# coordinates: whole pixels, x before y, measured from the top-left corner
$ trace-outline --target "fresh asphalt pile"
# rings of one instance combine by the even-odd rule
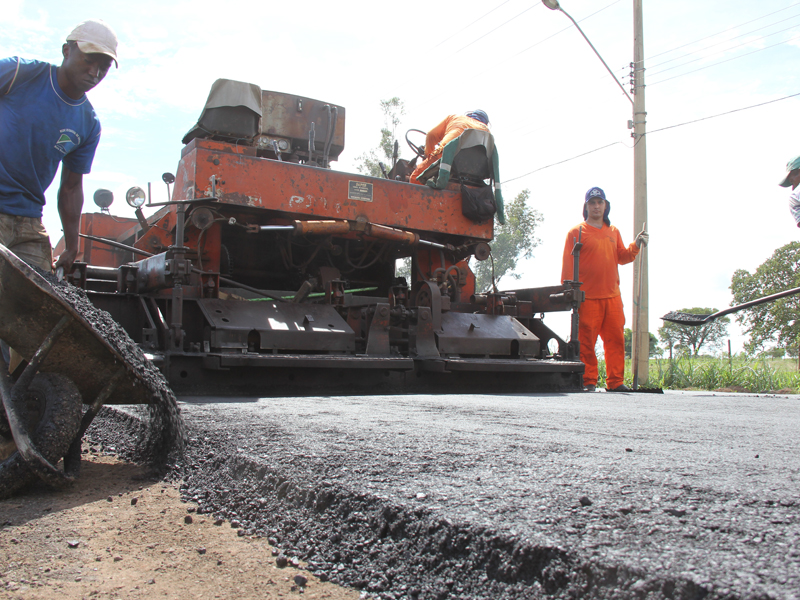
[[[55,275],[32,267],[48,281],[54,291],[88,322],[114,349],[123,359],[127,368],[134,372],[150,392],[153,402],[136,410],[141,418],[128,420],[128,425],[133,428],[132,435],[140,441],[132,449],[136,453],[130,457],[158,469],[164,469],[169,462],[175,460],[181,453],[185,444],[186,435],[185,428],[175,396],[163,375],[144,354],[127,333],[108,313],[94,306],[83,290],[58,279]]]
[[[630,448],[619,448],[606,432],[598,435],[597,414],[587,414],[580,442],[592,456],[583,456],[568,429],[580,430],[575,414],[558,408],[558,398],[536,400],[552,412],[542,425],[531,426],[519,404],[513,414],[482,407],[487,400],[419,398],[383,400],[325,398],[272,400],[265,403],[190,405],[183,407],[190,431],[185,459],[172,474],[183,479],[183,498],[197,503],[199,512],[225,518],[244,535],[266,536],[282,553],[277,560],[300,558],[318,577],[363,590],[371,597],[389,600],[428,598],[496,599],[505,598],[791,599],[800,597],[800,529],[797,518],[800,496],[755,470],[744,488],[703,472],[703,456],[684,454],[685,438],[656,447],[668,459],[654,468],[647,456],[655,452],[652,432],[638,431]],[[118,411],[108,411],[90,433],[93,440],[123,453],[134,444]],[[653,406],[641,406],[648,419],[658,415]],[[384,407],[398,403],[398,414]]]

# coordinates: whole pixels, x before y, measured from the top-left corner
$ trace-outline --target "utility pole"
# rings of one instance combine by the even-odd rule
[[[559,0],[542,0],[543,4],[551,10],[561,12],[569,18],[587,42],[633,106],[633,119],[628,122],[628,127],[633,130],[632,136],[634,141],[634,222],[633,235],[637,236],[647,221],[646,124],[642,0],[633,0],[634,24],[634,61],[631,65],[631,94],[627,92],[575,20],[560,6]],[[647,383],[649,376],[649,296],[647,250],[645,246],[634,264],[633,306],[635,315],[632,326],[632,364],[634,376],[634,388],[639,383]]]
[[[633,235],[637,235],[647,221],[646,125],[643,28],[642,0],[633,0],[634,24],[634,60],[632,64],[633,104],[634,174],[634,202]],[[643,246],[640,257],[634,263],[633,309],[638,312],[638,318],[633,318],[632,341],[632,361],[633,371],[638,374],[638,382],[647,384],[649,372],[649,310],[648,269],[647,248]]]

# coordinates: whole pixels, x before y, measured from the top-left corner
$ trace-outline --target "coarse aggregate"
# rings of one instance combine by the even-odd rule
[[[139,383],[146,386],[152,399],[151,403],[137,409],[144,418],[130,422],[140,443],[136,445],[136,461],[150,464],[154,469],[165,469],[167,464],[177,458],[185,446],[186,430],[175,395],[169,386],[164,376],[109,313],[94,306],[86,295],[85,291],[66,282],[58,280],[55,275],[32,267],[43,276],[60,298],[66,302],[104,339],[108,342],[129,370],[134,373]]]
[[[637,462],[649,467],[647,432],[634,435],[636,448],[622,448],[613,466],[597,458],[617,453],[601,446],[609,439],[593,413],[573,427],[587,444],[601,443],[582,456],[573,436],[557,422],[535,425],[513,422],[511,412],[486,410],[468,400],[398,399],[403,417],[394,420],[371,401],[353,400],[346,415],[344,399],[301,399],[315,410],[273,400],[246,406],[219,404],[183,406],[190,432],[185,458],[169,475],[182,480],[183,498],[197,503],[197,511],[227,520],[244,535],[263,535],[282,551],[277,560],[301,560],[318,577],[363,590],[364,596],[383,600],[525,598],[792,600],[800,599],[800,494],[795,486],[798,465],[786,463],[788,478],[774,478],[750,457],[740,471],[746,480],[737,488],[735,475],[715,474],[705,454],[682,456],[682,445],[697,443],[684,433],[659,441],[661,452],[673,453],[659,474],[640,469]],[[93,439],[125,455],[135,443],[123,412],[109,409],[90,432]],[[397,426],[417,411],[425,424],[415,428]],[[548,417],[561,419],[555,403],[540,400]],[[481,429],[461,418],[479,413]],[[345,424],[355,414],[361,423],[356,429]],[[733,447],[731,465],[744,460]]]

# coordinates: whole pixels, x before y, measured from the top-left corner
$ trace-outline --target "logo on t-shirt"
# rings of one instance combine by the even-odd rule
[[[63,154],[66,155],[78,146],[81,140],[80,135],[72,129],[60,129],[59,137],[54,147]]]

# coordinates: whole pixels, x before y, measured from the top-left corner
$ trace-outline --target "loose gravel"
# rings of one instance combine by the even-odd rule
[[[87,297],[84,291],[64,281],[59,282],[55,275],[32,267],[45,278],[55,292],[89,323],[112,347],[120,356],[127,367],[149,391],[153,402],[139,409],[147,417],[143,420],[133,420],[128,423],[135,428],[135,434],[140,441],[136,446],[132,458],[139,462],[144,462],[157,469],[165,469],[168,464],[176,460],[185,447],[186,431],[175,396],[163,375],[144,354],[127,333],[112,317],[109,313],[95,307]]]

